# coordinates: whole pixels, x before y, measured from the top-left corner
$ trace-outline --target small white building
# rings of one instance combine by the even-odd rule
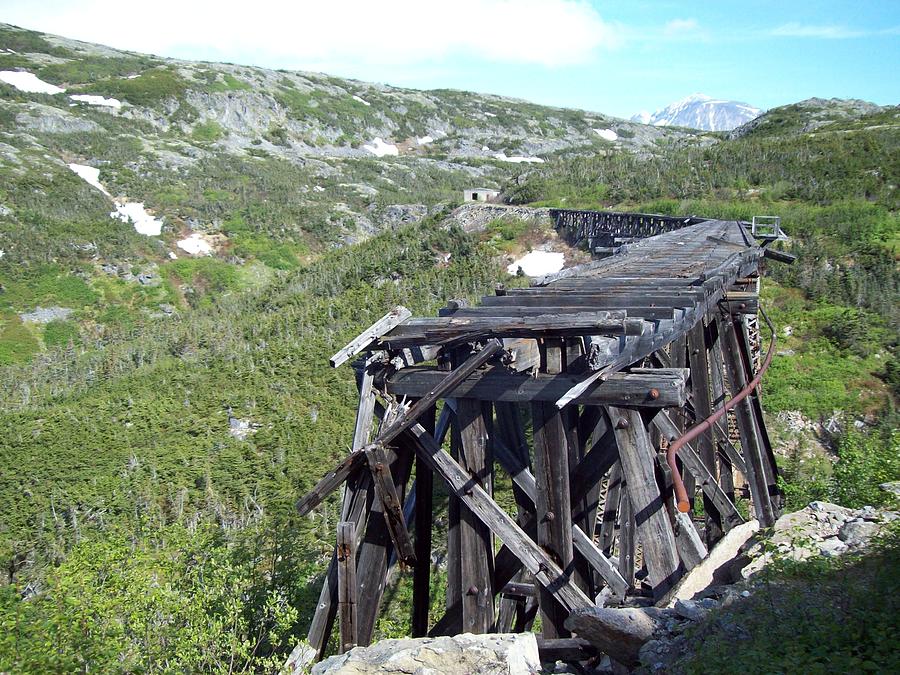
[[[470,202],[474,201],[483,202],[495,202],[499,199],[500,191],[486,188],[474,188],[464,190],[464,202]]]

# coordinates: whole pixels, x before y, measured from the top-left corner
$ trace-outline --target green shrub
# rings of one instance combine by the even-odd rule
[[[225,135],[225,131],[219,123],[214,120],[209,120],[195,125],[191,133],[192,140],[202,143],[212,143],[220,139]]]
[[[72,322],[59,320],[53,320],[44,327],[43,338],[44,342],[47,347],[64,347],[71,343],[77,343],[79,339],[78,326]]]

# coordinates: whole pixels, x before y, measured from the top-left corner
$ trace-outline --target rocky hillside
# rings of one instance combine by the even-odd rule
[[[70,319],[90,322],[93,331],[138,316],[167,316],[208,296],[256,285],[331,248],[434,213],[439,205],[460,201],[464,187],[500,187],[517,174],[562,154],[595,154],[621,149],[650,153],[658,147],[702,138],[689,131],[652,128],[597,113],[540,106],[523,101],[451,90],[417,91],[305,72],[277,71],[237,65],[180,61],[126,52],[0,24],[0,364],[26,361],[45,344],[65,344],[77,331]]]
[[[793,104],[775,108],[735,128],[730,135],[733,138],[777,136],[837,131],[843,132],[897,127],[900,113],[900,106],[882,106],[856,99],[833,99],[812,98]]]

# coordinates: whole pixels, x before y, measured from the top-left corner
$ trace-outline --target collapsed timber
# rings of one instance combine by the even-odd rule
[[[397,563],[413,567],[412,636],[528,631],[540,612],[543,650],[564,651],[576,661],[580,648],[564,625],[571,612],[591,606],[599,593],[609,602],[665,602],[677,583],[727,532],[745,521],[738,503],[747,499],[754,518],[767,527],[779,516],[782,501],[774,456],[762,415],[754,364],[758,281],[762,258],[790,259],[768,248],[775,237],[754,238],[747,223],[693,218],[656,221],[638,214],[555,213],[559,227],[578,225],[575,236],[595,240],[612,229],[629,240],[605,258],[534,281],[529,289],[499,289],[474,308],[453,300],[434,318],[415,318],[398,306],[331,358],[333,367],[354,359],[360,396],[351,454],[297,503],[303,515],[344,484],[337,542],[307,639],[319,659],[324,655],[336,617],[339,621],[339,651],[370,643],[389,568]],[[434,476],[443,481],[450,492],[446,606],[442,619],[429,626]],[[495,466],[511,476],[517,512],[509,515],[492,497]],[[694,424],[699,430],[680,438]]]

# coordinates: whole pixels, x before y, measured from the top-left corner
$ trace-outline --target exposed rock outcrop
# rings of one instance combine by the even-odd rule
[[[537,642],[532,633],[472,635],[468,633],[450,637],[384,640],[368,647],[357,647],[344,654],[330,657],[312,668],[313,675],[352,675],[398,673],[429,675],[440,673],[444,675],[530,675],[541,671]]]

